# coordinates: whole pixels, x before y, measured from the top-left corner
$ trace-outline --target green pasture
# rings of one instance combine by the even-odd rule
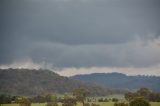
[[[113,106],[114,102],[96,102],[96,104],[100,104],[100,106]],[[32,106],[45,106],[45,103],[33,103]],[[160,106],[160,102],[151,102],[151,106]],[[0,105],[1,106],[20,106],[17,104],[2,104],[4,105]],[[82,106],[82,104],[80,103],[78,103],[77,106]],[[59,106],[62,106],[61,102],[60,104],[59,102]]]

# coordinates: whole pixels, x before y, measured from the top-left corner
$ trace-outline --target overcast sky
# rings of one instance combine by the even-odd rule
[[[97,72],[120,72],[132,75],[139,74],[160,75],[160,0],[1,0],[0,3],[0,68],[6,68],[10,67],[15,68],[46,68],[58,71],[59,74],[67,76],[77,74],[81,74]]]

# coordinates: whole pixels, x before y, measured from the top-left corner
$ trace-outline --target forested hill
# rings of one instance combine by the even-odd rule
[[[114,88],[119,88],[123,89],[126,88],[133,89],[137,89],[141,87],[146,87],[153,90],[158,91],[160,91],[160,77],[152,76],[128,76],[124,74],[118,73],[93,73],[95,74],[83,75],[78,75],[71,77],[74,79],[80,80],[84,82],[92,82],[97,83],[103,85],[107,87]]]
[[[16,95],[29,95],[27,96],[34,95],[41,95],[54,92],[59,93],[72,92],[74,88],[82,87],[82,86],[87,88],[94,94],[100,95],[104,95],[108,93],[110,93],[110,91],[99,86],[92,84],[85,84],[79,81],[69,78],[60,76],[57,74],[51,71],[47,70],[38,70],[20,69],[0,69],[0,93],[6,93]]]

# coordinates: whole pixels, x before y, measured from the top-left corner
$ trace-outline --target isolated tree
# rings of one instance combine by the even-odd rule
[[[73,93],[73,94],[79,102],[81,102],[83,105],[84,106],[85,104],[86,97],[90,94],[89,90],[84,88],[78,88],[74,90]]]
[[[143,97],[139,97],[135,98],[129,103],[130,105],[131,106],[151,106],[149,102],[150,101],[148,101]]]

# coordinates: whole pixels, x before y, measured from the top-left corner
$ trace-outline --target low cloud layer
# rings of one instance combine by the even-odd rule
[[[136,0],[132,1],[128,0],[77,0],[79,1],[71,0],[45,0],[47,1],[39,0],[2,0],[0,4],[1,10],[1,17],[0,22],[2,23],[0,27],[0,67],[3,68],[9,67],[36,68],[61,69],[69,69],[73,67],[76,69],[85,68],[89,70],[88,68],[96,67],[99,68],[104,67],[111,68],[111,72],[113,67],[120,71],[122,69],[126,70],[132,67],[132,69],[125,72],[126,74],[139,72],[158,75],[156,74],[160,71],[157,67],[160,63],[160,20],[160,4],[159,0]],[[155,71],[147,71],[149,68],[153,69],[153,66]]]
[[[70,76],[87,74],[98,73],[109,73],[116,72],[125,74],[130,76],[139,75],[147,75],[160,76],[160,71],[159,73],[160,64],[159,66],[146,68],[138,68],[130,67],[124,68],[108,67],[98,67],[82,68],[69,68],[59,69],[58,71],[58,69],[54,72],[56,72],[60,75],[62,76],[66,76],[70,77]]]

